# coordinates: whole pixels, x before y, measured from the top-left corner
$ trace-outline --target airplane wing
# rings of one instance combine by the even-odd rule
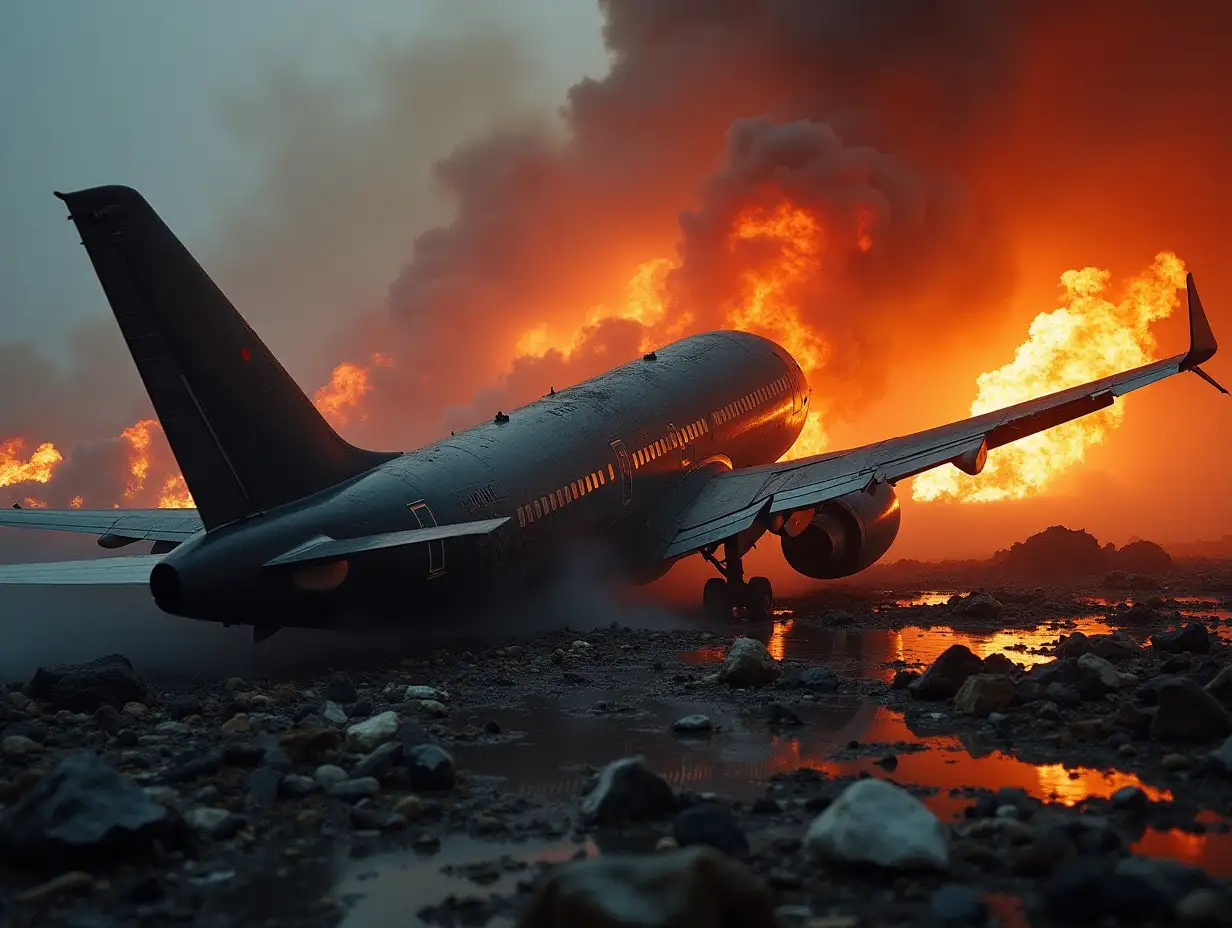
[[[46,509],[0,509],[0,526],[52,530],[91,534],[113,539],[115,544],[103,544],[109,546],[143,540],[183,542],[203,529],[202,523],[195,509],[154,509],[150,510],[126,509],[91,510],[79,509],[58,510]]]
[[[416,529],[337,539],[322,535],[271,559],[265,563],[264,567],[274,567],[320,561],[363,552],[414,545],[456,537],[486,535],[510,521],[509,516],[491,519],[425,527]]]
[[[1112,405],[1118,397],[1184,371],[1192,371],[1226,395],[1227,391],[1197,366],[1214,356],[1218,347],[1201,305],[1191,273],[1187,278],[1191,343],[1188,352],[1017,405],[914,434],[848,450],[719,474],[706,483],[676,521],[676,532],[667,542],[662,558],[671,559],[708,548],[753,526],[758,520],[805,510],[879,482],[893,483],[950,462],[971,475],[980,472],[988,451]]]
[[[139,555],[137,556],[110,557],[62,562],[12,564],[0,564],[0,585],[147,585],[152,567],[162,559],[162,555]]]

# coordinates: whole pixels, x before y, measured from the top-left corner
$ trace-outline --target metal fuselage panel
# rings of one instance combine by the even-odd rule
[[[257,517],[198,536],[177,548],[165,560],[178,574],[183,596],[174,604],[159,601],[165,610],[197,618],[240,623],[327,626],[352,613],[387,615],[395,622],[415,621],[518,586],[551,567],[572,542],[595,541],[607,544],[636,575],[654,576],[662,557],[645,538],[645,525],[665,498],[695,469],[715,463],[739,468],[776,462],[796,441],[808,411],[808,386],[797,364],[785,350],[765,338],[741,332],[711,332],[687,338],[658,350],[654,359],[633,361],[593,379],[541,398],[504,416],[389,461],[337,487]],[[500,517],[511,520],[490,534],[357,554],[323,582],[293,569],[261,568],[267,560],[320,536],[343,538]]]

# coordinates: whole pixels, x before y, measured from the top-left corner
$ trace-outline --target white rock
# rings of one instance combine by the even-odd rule
[[[571,647],[572,649],[581,650],[593,648],[592,644],[587,641],[579,639],[572,642]]]
[[[444,704],[434,699],[422,699],[417,702],[418,707],[430,715],[436,717],[444,717],[448,715],[448,710]]]
[[[727,653],[724,664],[719,674],[721,680],[735,687],[758,686],[770,683],[779,677],[781,669],[778,663],[770,654],[763,643],[757,640],[744,637],[739,637],[734,640]]]
[[[405,698],[407,701],[420,700],[441,700],[444,698],[440,691],[433,687],[425,685],[408,685],[405,691]]]
[[[394,738],[399,728],[399,718],[394,711],[386,711],[348,727],[346,734],[346,749],[364,753],[368,753]]]
[[[349,774],[337,765],[325,764],[316,768],[313,775],[315,781],[327,790],[349,779]]]
[[[1088,652],[1079,657],[1078,666],[1086,672],[1098,678],[1101,683],[1110,689],[1117,689],[1122,685],[1121,676],[1112,664],[1105,659],[1093,653]]]
[[[231,817],[232,813],[226,809],[206,807],[196,807],[185,813],[184,818],[186,822],[193,830],[208,836],[216,833]]]
[[[949,849],[941,822],[919,800],[900,788],[875,777],[855,782],[846,788],[834,802],[811,823],[805,836],[805,848],[816,857],[856,863],[867,863],[893,870],[922,869],[946,870],[949,864]]]
[[[334,701],[327,701],[323,710],[322,715],[324,719],[336,725],[344,724],[348,721],[348,717],[342,707]]]
[[[696,732],[711,731],[713,728],[712,720],[707,716],[703,714],[696,714],[683,717],[675,721],[672,726],[673,731],[680,732]]]

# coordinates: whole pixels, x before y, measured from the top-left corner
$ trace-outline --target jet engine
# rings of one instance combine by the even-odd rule
[[[900,504],[892,486],[881,481],[870,490],[860,490],[828,502],[817,508],[809,520],[807,511],[795,514],[784,521],[779,529],[783,554],[789,565],[800,574],[816,579],[834,579],[853,575],[875,563],[888,551],[898,534],[901,518]]]

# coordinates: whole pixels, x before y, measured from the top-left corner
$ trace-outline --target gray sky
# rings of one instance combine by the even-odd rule
[[[4,204],[0,246],[0,340],[33,340],[44,352],[61,357],[65,332],[75,321],[108,313],[102,292],[53,192],[113,182],[139,187],[190,247],[208,238],[219,219],[225,194],[252,180],[253,158],[225,127],[225,102],[256,93],[272,62],[290,61],[299,73],[341,82],[360,68],[358,59],[373,42],[402,39],[460,17],[459,0],[371,0],[342,4],[329,0],[212,0],[208,3],[171,3],[147,0],[107,3],[44,0],[0,5],[0,195]],[[606,66],[596,5],[579,0],[466,0],[466,13],[475,18],[501,16],[532,37],[534,58],[551,93],[544,96],[559,102],[566,87],[584,74],[601,74]]]

